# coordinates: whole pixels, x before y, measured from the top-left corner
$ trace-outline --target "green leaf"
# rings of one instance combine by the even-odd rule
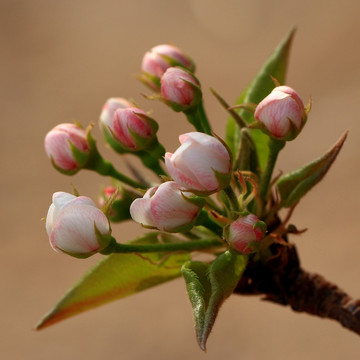
[[[287,67],[292,40],[296,29],[292,29],[274,51],[265,63],[248,87],[240,96],[236,102],[236,104],[242,104],[253,103],[257,104],[272,91],[275,86],[271,76],[278,80],[281,85],[285,82]],[[268,146],[268,142],[269,136],[264,133],[260,130],[250,130],[256,146],[261,169],[263,170],[267,162],[267,158],[269,153]],[[228,119],[226,134],[226,142],[235,155],[240,142],[241,135],[240,130],[233,118]],[[255,120],[252,114],[242,109],[239,111],[239,115],[244,119],[247,124],[254,122]]]
[[[206,342],[211,331],[220,308],[224,301],[231,295],[239,280],[247,264],[247,256],[236,253],[230,250],[228,250],[217,257],[210,265],[197,262],[188,262],[183,265],[182,272],[186,283],[187,289],[194,314],[196,329],[197,340],[202,350],[206,350]]]
[[[67,318],[115,300],[123,298],[149,288],[176,278],[181,275],[181,267],[183,263],[189,260],[189,254],[176,254],[165,257],[163,252],[159,253],[144,254],[141,257],[135,254],[114,254],[107,256],[91,269],[74,287],[70,289],[50,311],[40,321],[36,326],[37,330],[44,328]],[[159,236],[163,242],[171,241],[174,237],[167,234],[161,234],[158,232],[153,232],[139,238],[132,242],[143,244],[159,243]]]
[[[309,163],[301,168],[296,170],[281,177],[277,182],[278,191],[281,197],[280,206],[288,208],[294,205],[314,186],[319,182],[320,182],[325,175],[336,158],[347,136],[348,132],[345,132],[332,148],[322,156]]]
[[[183,265],[182,270],[182,274],[185,280],[187,290],[193,310],[195,323],[196,332],[196,336],[200,345],[200,340],[204,327],[205,315],[208,303],[210,298],[211,292],[211,286],[210,281],[208,277],[209,264],[206,263],[189,261]]]

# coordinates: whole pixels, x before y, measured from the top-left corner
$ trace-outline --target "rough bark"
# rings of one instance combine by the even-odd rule
[[[354,300],[336,285],[331,283],[320,275],[307,272],[301,268],[299,258],[295,246],[285,240],[271,245],[272,256],[264,263],[257,261],[251,261],[243,275],[234,292],[238,294],[249,295],[264,295],[265,300],[274,302],[283,305],[289,305],[293,310],[310,314],[325,318],[333,319],[339,322],[346,328],[360,334],[360,299]]]

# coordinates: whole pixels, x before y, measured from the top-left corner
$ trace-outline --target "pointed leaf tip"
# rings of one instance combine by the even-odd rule
[[[205,263],[188,261],[183,267],[182,271],[193,310],[195,322],[197,340],[200,347],[203,351],[206,351],[206,344],[221,306],[226,299],[231,295],[241,276],[245,268],[247,261],[247,256],[228,250],[217,257],[210,265]]]
[[[181,275],[181,267],[184,262],[189,260],[189,254],[175,254],[171,255],[164,260],[164,253],[154,253],[150,254],[146,254],[146,258],[142,258],[134,254],[113,254],[105,257],[97,264],[73,287],[63,296],[60,300],[35,326],[35,330],[40,330],[70,317],[112,301],[132,295],[146,289],[174,279]],[[130,243],[147,244],[159,242],[159,232],[153,232],[145,235]],[[173,237],[167,234],[163,234],[161,241],[170,241]]]
[[[281,198],[281,206],[288,208],[294,205],[313,187],[319,182],[321,181],[335,160],[343,145],[348,135],[348,131],[346,131],[333,146],[333,147],[322,156],[307,164],[301,168],[280,177],[277,183],[277,188]]]
[[[275,86],[272,77],[277,79],[280,84],[285,84],[286,76],[292,42],[296,31],[294,26],[278,45],[256,75],[250,84],[237,100],[235,104],[241,104],[252,103],[257,104],[269,94]],[[268,144],[269,136],[257,129],[251,130],[251,135],[255,143],[257,155],[262,170],[264,170],[269,154]],[[238,127],[234,119],[230,118],[227,124],[226,137],[226,141],[233,153],[237,153],[237,149],[239,148],[241,139],[240,127]],[[253,115],[244,110],[240,110],[238,115],[248,124],[252,124],[255,120]],[[257,173],[259,169],[240,169],[243,170],[250,170]]]

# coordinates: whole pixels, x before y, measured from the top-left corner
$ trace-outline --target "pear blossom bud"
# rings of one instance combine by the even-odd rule
[[[134,151],[146,149],[155,139],[158,126],[156,122],[152,119],[142,110],[138,108],[131,107],[127,108],[119,108],[115,110],[113,118],[111,122],[107,124],[108,131],[111,133],[112,139],[126,151]]]
[[[98,206],[104,211],[108,214],[109,220],[112,222],[118,222],[126,220],[131,218],[129,210],[131,203],[140,196],[124,188],[119,184],[116,186],[108,186],[104,188],[98,202]],[[107,209],[108,205],[111,208]]]
[[[116,195],[116,196],[115,200],[116,202],[116,199],[121,199],[121,195],[119,192],[116,194],[117,190],[118,189],[114,186],[108,186],[104,188],[100,197],[99,196],[98,204],[99,208],[102,208],[109,199]]]
[[[298,94],[291,88],[287,86],[278,86],[266,97],[257,105],[254,116],[263,126],[270,135],[278,139],[291,140],[295,138],[301,130],[305,123],[307,118],[306,110],[302,101]]]
[[[156,228],[162,231],[173,232],[177,232],[188,231],[194,225],[204,203],[204,199],[199,198],[190,193],[183,192],[175,182],[169,181],[155,187],[150,188],[141,199],[137,199],[131,204],[130,211],[133,220],[141,224],[145,227]]]
[[[202,98],[202,94],[199,83],[193,75],[183,69],[176,67],[172,67],[167,70],[161,78],[161,96],[164,101],[176,111],[184,111],[199,104]]]
[[[263,238],[265,234],[266,229],[266,225],[261,221],[259,221],[258,217],[252,214],[250,214],[239,218],[232,223],[227,227],[225,231],[226,235],[226,239],[231,247],[235,249],[241,253],[246,254],[250,253],[255,249],[250,245],[254,242],[260,242]]]
[[[112,125],[115,109],[116,110],[120,108],[129,108],[134,106],[132,103],[127,100],[123,98],[117,97],[112,97],[114,98],[109,98],[103,106],[102,111],[100,115],[100,123],[101,127],[105,127],[107,131],[108,127]]]
[[[56,126],[46,135],[44,143],[46,153],[51,160],[53,164],[58,170],[69,173],[73,173],[79,170],[83,165],[89,155],[89,144],[87,138],[86,131],[74,124],[69,123],[65,123]],[[84,155],[82,161],[80,162],[79,158],[75,155],[80,152]]]
[[[95,204],[90,198],[83,196],[78,197],[64,192],[57,192],[53,194],[52,203],[49,208],[46,220],[46,229],[52,248],[58,252],[63,252],[76,257],[85,258],[105,248],[109,243],[109,236],[111,232],[109,222],[104,214]]]
[[[206,134],[198,132],[191,132],[179,136],[181,145],[173,154],[168,152],[165,155],[165,165],[169,174],[181,187],[194,193],[207,194],[216,192],[226,187],[229,183],[232,170],[232,159],[229,151],[225,144],[216,138]]]
[[[184,54],[181,50],[174,46],[170,45],[159,45],[154,47],[148,52],[144,55],[141,67],[143,74],[142,80],[148,85],[155,90],[159,89],[160,82],[160,78],[169,67],[178,66],[183,67],[187,69],[192,72],[195,70],[194,64],[190,58]]]

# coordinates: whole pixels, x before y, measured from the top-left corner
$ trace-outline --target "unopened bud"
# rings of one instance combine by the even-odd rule
[[[180,232],[189,231],[194,225],[204,203],[203,199],[196,197],[191,193],[183,192],[178,185],[173,181],[168,181],[156,187],[150,188],[141,199],[136,199],[132,204],[130,208],[131,215],[134,220],[146,227],[156,228],[162,231],[173,232]]]
[[[114,139],[119,146],[125,151],[132,151],[143,150],[149,147],[155,139],[158,127],[157,123],[142,110],[138,108],[131,107],[126,109],[118,108],[115,112],[111,123],[107,124],[107,130],[111,135],[113,141]]]
[[[56,251],[65,253],[80,258],[85,258],[103,249],[108,245],[110,241],[109,237],[111,232],[109,222],[104,214],[95,204],[90,198],[83,196],[78,197],[64,192],[56,192],[53,196],[53,201],[48,211],[46,219],[46,228],[52,248]]]
[[[179,137],[181,145],[173,154],[168,152],[165,155],[165,165],[170,176],[183,188],[192,192],[203,194],[208,194],[216,192],[226,187],[230,181],[232,169],[232,160],[231,155],[227,147],[221,141],[214,137],[200,132],[190,132]]]
[[[199,82],[193,75],[183,69],[176,67],[168,68],[161,79],[161,97],[174,111],[185,111],[199,104],[202,98],[202,94]]]
[[[287,86],[278,86],[266,97],[260,102],[256,108],[254,116],[261,124],[264,130],[270,135],[277,139],[284,140],[292,140],[299,134],[307,119],[307,112],[301,99],[297,93],[291,88]]]
[[[260,242],[264,237],[266,229],[265,223],[259,220],[258,217],[252,214],[249,214],[244,216],[240,217],[228,226],[225,231],[226,239],[230,246],[241,253],[246,254],[250,253],[254,250],[253,243],[256,242]]]
[[[153,89],[157,91],[160,87],[160,79],[161,77],[169,67],[178,66],[185,68],[192,72],[195,70],[194,64],[190,58],[184,54],[181,50],[174,46],[170,45],[159,45],[154,47],[148,52],[144,55],[141,68],[143,74],[140,78],[143,82]]]
[[[65,123],[56,126],[46,135],[44,143],[46,153],[51,160],[54,166],[60,171],[69,174],[73,174],[82,168],[89,156],[89,143],[88,143],[86,131],[81,128],[77,125],[69,123]]]

